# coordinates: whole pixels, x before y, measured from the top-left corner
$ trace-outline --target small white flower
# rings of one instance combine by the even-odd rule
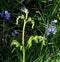
[[[57,20],[54,20],[55,23],[57,23]]]
[[[54,27],[55,23],[57,23],[57,20],[55,18],[52,22],[51,20],[51,25],[53,25]]]

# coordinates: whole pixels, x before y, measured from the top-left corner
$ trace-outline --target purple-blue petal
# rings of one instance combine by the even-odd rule
[[[26,9],[25,5],[24,7],[23,5],[21,8],[21,11]]]
[[[55,34],[57,31],[55,27],[54,26],[50,26],[46,28],[46,34],[49,35],[51,33]]]
[[[1,17],[4,17],[5,10],[4,12],[4,9],[1,13]]]
[[[9,20],[11,16],[10,17],[10,13],[6,10],[3,10],[1,13],[1,17],[5,18],[5,19]]]
[[[10,19],[10,14],[6,9],[5,13],[5,17],[6,19]]]
[[[15,29],[14,32],[15,34],[19,34],[18,33]]]

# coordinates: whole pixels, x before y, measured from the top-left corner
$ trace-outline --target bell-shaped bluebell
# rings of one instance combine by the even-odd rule
[[[15,30],[12,32],[12,36],[16,34],[18,34],[17,30]]]
[[[6,19],[9,20],[11,16],[10,17],[10,13],[6,10],[3,10],[1,13],[1,17]]]
[[[6,19],[10,19],[10,14],[6,9],[5,13],[5,17]]]
[[[48,26],[46,29],[46,33],[45,31],[46,35],[50,35],[50,33],[51,33],[55,34],[57,31],[55,27],[51,25],[52,26]]]
[[[24,6],[22,6],[21,9],[21,11],[25,11],[26,7]]]
[[[51,20],[51,25],[53,25],[54,27],[55,23],[57,23],[57,20],[55,18],[52,22]]]

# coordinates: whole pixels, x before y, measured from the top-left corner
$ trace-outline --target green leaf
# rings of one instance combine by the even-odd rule
[[[21,15],[21,19],[24,19],[26,17],[23,15]]]
[[[33,18],[29,17],[27,21],[27,22],[31,22],[32,26],[32,30],[33,29],[35,24],[34,22],[35,21],[31,19]]]
[[[21,44],[20,46],[20,50],[22,51],[23,50],[23,46]]]
[[[30,16],[27,21],[29,22],[33,20],[32,19]]]
[[[38,36],[33,37],[33,39],[37,44],[38,42]]]
[[[11,46],[15,45],[16,47],[20,47],[20,43],[16,40],[14,40],[11,42]]]
[[[29,49],[32,45],[33,40],[35,43],[38,43],[38,39],[40,43],[41,41],[43,46],[44,44],[45,46],[46,40],[43,36],[39,36],[35,35],[37,36],[31,36],[27,42],[28,42],[27,45],[27,46]]]
[[[18,25],[18,21],[20,17],[21,19],[21,16],[18,16],[16,20],[16,25]]]
[[[31,36],[27,42],[28,42],[27,45],[29,49],[32,45],[33,36]]]
[[[32,29],[33,29],[35,24],[34,21],[34,20],[31,21],[32,25]]]
[[[42,44],[45,45],[46,41],[46,40],[43,36],[39,36],[39,41],[42,41]]]

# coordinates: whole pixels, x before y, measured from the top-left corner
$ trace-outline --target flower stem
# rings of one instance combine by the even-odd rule
[[[26,21],[24,20],[23,30],[22,35],[22,39],[23,51],[23,61],[21,62],[25,62],[25,52],[24,41],[24,35],[25,29]]]
[[[28,14],[27,12],[26,14],[26,18],[24,20],[23,28],[22,35],[22,39],[23,51],[23,58],[22,62],[25,62],[25,46],[24,39],[25,27],[27,22]]]
[[[3,22],[3,38],[4,40],[4,36],[5,28],[5,19]]]

